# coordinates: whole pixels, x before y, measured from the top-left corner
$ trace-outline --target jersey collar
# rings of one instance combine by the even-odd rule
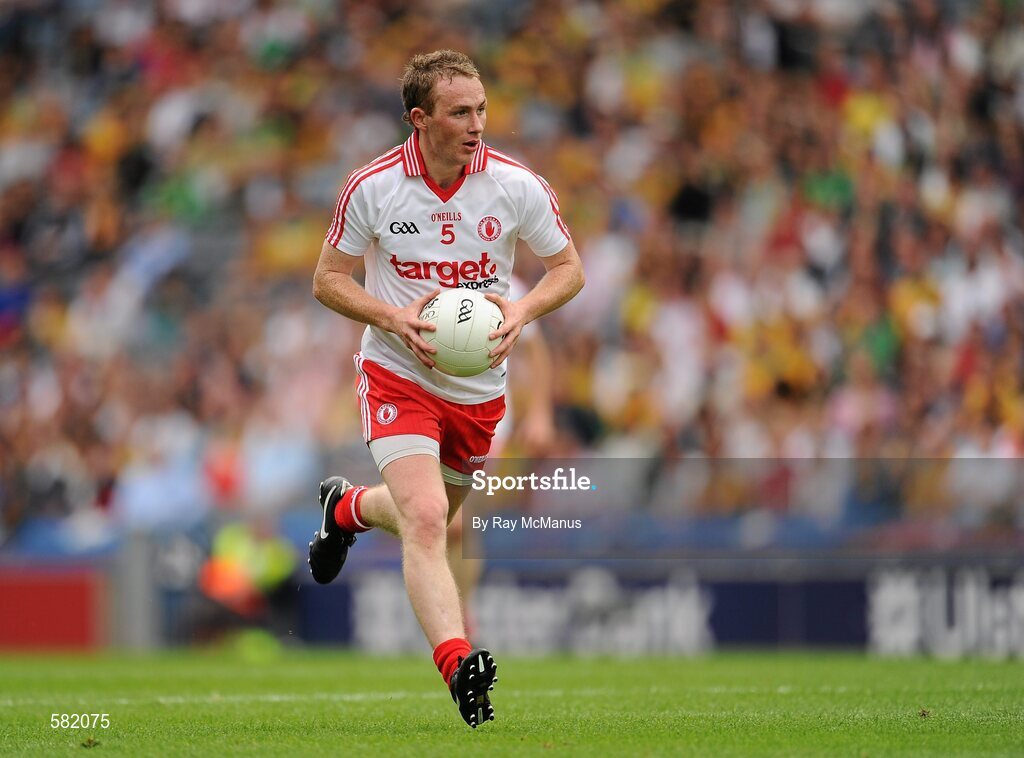
[[[426,167],[418,142],[418,131],[414,131],[402,146],[402,159],[405,172],[408,177],[426,176]],[[473,159],[463,170],[463,176],[482,171],[486,168],[488,153],[487,147],[481,140]]]

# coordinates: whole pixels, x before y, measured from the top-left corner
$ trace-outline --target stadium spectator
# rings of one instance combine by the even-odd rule
[[[589,288],[546,324],[556,365],[557,453],[686,450],[693,454],[852,455],[865,444],[842,411],[863,386],[886,401],[873,432],[881,449],[913,456],[1018,456],[1023,452],[1024,194],[1024,9],[1013,3],[796,3],[766,0],[734,9],[718,3],[430,3],[120,2],[8,2],[0,13],[0,511],[7,540],[28,517],[96,513],[118,524],[126,477],[153,453],[133,429],[150,421],[160,401],[198,426],[195,455],[180,460],[195,481],[210,476],[209,452],[237,447],[245,428],[293,434],[294,408],[266,408],[296,394],[321,469],[359,438],[355,406],[346,398],[357,331],[302,302],[313,261],[303,240],[334,203],[335,180],[396,142],[399,104],[391,86],[411,52],[440,44],[467,47],[491,82],[493,143],[544,169],[559,193],[588,271]],[[271,509],[302,502],[297,476],[283,476]],[[798,420],[799,434],[774,434],[780,416]],[[290,377],[315,354],[321,375]],[[221,383],[202,378],[214,355]],[[535,281],[538,270],[522,257],[522,276]]]

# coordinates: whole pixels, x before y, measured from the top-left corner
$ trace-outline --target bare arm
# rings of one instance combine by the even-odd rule
[[[547,272],[531,291],[515,303],[490,293],[487,298],[499,305],[505,317],[502,326],[490,335],[493,337],[501,337],[502,341],[491,354],[494,360],[490,367],[495,367],[505,360],[518,339],[524,325],[556,309],[574,297],[584,286],[585,280],[582,263],[571,240],[564,249],[554,255],[540,258]]]
[[[421,329],[434,330],[437,326],[419,320],[418,316],[425,304],[439,293],[439,289],[416,300],[404,307],[398,307],[384,302],[371,295],[351,276],[361,258],[341,252],[325,241],[322,248],[313,280],[313,295],[321,303],[338,313],[357,322],[372,325],[398,335],[424,365],[431,368],[435,365],[428,355],[436,352],[436,348],[427,345],[417,332]]]

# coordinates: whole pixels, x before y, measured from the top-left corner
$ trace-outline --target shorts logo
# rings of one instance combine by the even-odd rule
[[[397,417],[398,411],[395,405],[390,403],[384,403],[377,409],[376,418],[380,424],[385,425],[392,423]]]
[[[502,227],[500,222],[495,216],[487,215],[479,222],[477,231],[479,236],[486,241],[494,241],[501,235]]]
[[[419,230],[413,222],[396,222],[391,223],[389,228],[392,234],[420,234]]]

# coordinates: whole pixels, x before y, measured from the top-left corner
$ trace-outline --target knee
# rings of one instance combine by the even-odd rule
[[[403,510],[403,515],[401,532],[403,540],[425,547],[444,546],[446,539],[446,534],[448,506],[444,500],[426,497],[420,497],[410,502]]]

